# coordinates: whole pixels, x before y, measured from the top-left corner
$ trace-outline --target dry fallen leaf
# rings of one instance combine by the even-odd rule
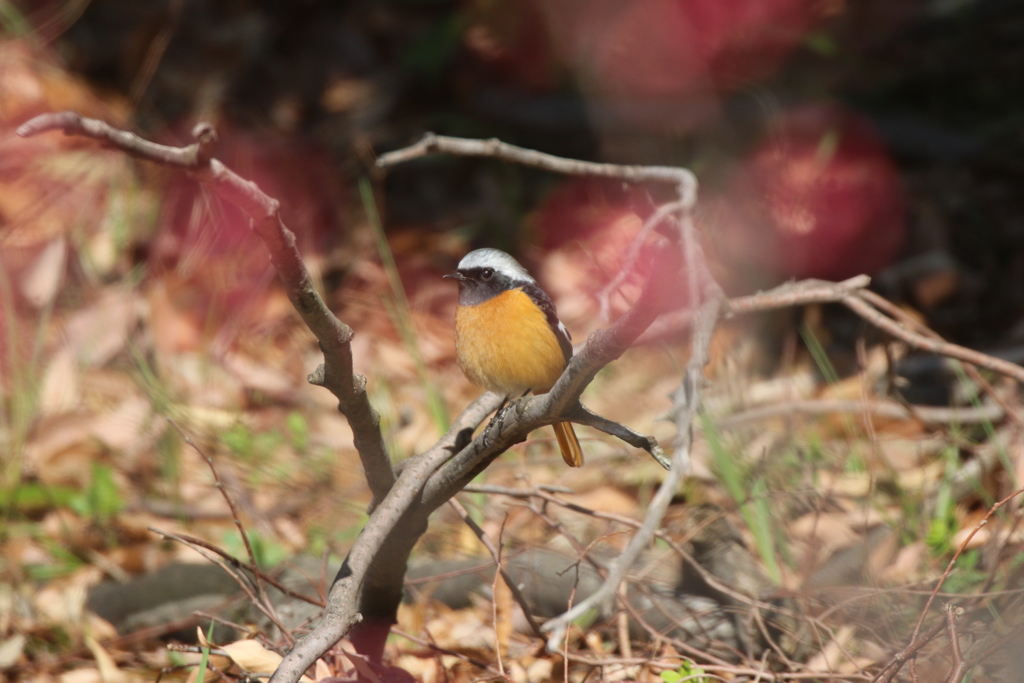
[[[104,451],[102,446],[92,438],[89,431],[94,417],[88,414],[72,413],[39,420],[24,451],[23,467],[26,474],[33,474],[46,484],[85,487],[88,481],[91,463],[97,462]]]
[[[20,290],[25,298],[33,307],[40,309],[52,303],[59,289],[64,276],[67,257],[67,244],[63,236],[59,236],[48,243],[38,255],[34,261],[22,275],[20,283]]]
[[[139,307],[137,297],[134,293],[119,286],[112,286],[105,289],[93,304],[80,310],[69,319],[64,329],[64,333],[69,345],[75,352],[80,363],[86,367],[104,365],[124,348],[128,340],[131,329],[139,319]]]
[[[0,641],[0,670],[7,669],[14,666],[18,662],[21,657],[24,647],[27,642],[27,636],[22,633],[17,633],[4,640]]]
[[[225,369],[230,373],[246,388],[285,402],[293,401],[296,393],[296,378],[278,367],[251,359],[242,354],[229,352],[221,358],[221,362]]]
[[[844,625],[837,630],[835,637],[828,642],[822,650],[809,660],[806,666],[808,671],[831,673],[839,672],[846,661],[844,654],[855,632],[855,627],[848,625]]]
[[[60,683],[105,683],[102,677],[100,670],[96,668],[81,668],[62,673],[58,679]]]
[[[74,353],[70,347],[65,346],[56,352],[44,371],[39,400],[39,415],[44,417],[69,412],[81,404],[80,374]]]
[[[129,396],[115,408],[98,417],[91,426],[91,434],[109,448],[117,451],[128,452],[137,451],[140,442],[154,419],[150,402],[142,397]]]
[[[103,683],[127,683],[129,677],[123,672],[119,668],[108,652],[92,637],[86,635],[85,642],[98,666]]]
[[[229,644],[218,646],[209,643],[201,629],[197,627],[200,646],[216,648],[223,652],[236,664],[247,672],[269,674],[274,672],[278,667],[283,659],[281,655],[266,648],[256,640],[241,640]],[[300,680],[306,683],[313,683],[312,679],[304,675]]]

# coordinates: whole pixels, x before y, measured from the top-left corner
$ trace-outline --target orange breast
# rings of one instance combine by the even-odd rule
[[[522,290],[517,289],[504,292],[480,304],[472,306],[458,306],[456,314],[456,345],[459,364],[469,379],[485,389],[506,394],[520,394],[531,388],[536,393],[547,392],[567,365],[557,338],[548,323],[545,315]]]

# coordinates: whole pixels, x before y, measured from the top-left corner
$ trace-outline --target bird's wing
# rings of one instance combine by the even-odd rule
[[[567,363],[571,359],[573,352],[570,335],[567,329],[558,318],[555,307],[549,296],[535,283],[527,283],[522,286],[522,291],[527,294],[540,309],[544,312],[548,322],[558,341]]]

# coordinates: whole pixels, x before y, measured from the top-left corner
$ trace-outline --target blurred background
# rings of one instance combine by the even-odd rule
[[[203,459],[184,444],[168,417],[217,455],[268,566],[298,551],[341,552],[365,519],[366,494],[348,428],[328,395],[303,381],[319,362],[315,342],[291,310],[246,219],[180,173],[138,162],[89,141],[52,134],[23,141],[12,132],[33,115],[70,108],[166,144],[187,144],[194,123],[209,120],[220,134],[217,157],[275,198],[330,306],[357,332],[353,350],[397,460],[426,448],[475,394],[454,363],[451,324],[456,292],[441,279],[471,247],[493,246],[513,252],[540,279],[578,343],[602,325],[595,294],[617,271],[639,224],[619,183],[552,175],[491,160],[431,156],[382,174],[372,168],[378,154],[413,143],[425,133],[486,137],[582,160],[688,166],[702,183],[696,220],[717,276],[732,296],[798,278],[840,280],[868,272],[873,288],[951,340],[1021,362],[1024,352],[1024,3],[1007,0],[298,0],[0,0],[0,579],[27,602],[25,616],[0,622],[14,671],[53,674],[66,670],[82,634],[66,625],[86,618],[62,592],[154,569],[191,552],[155,542],[146,525],[182,530],[242,549]],[[818,466],[834,473],[846,510],[878,509],[907,546],[933,550],[899,578],[923,577],[981,505],[1016,482],[1017,454],[1004,459],[985,493],[902,516],[936,489],[898,490],[882,503],[857,487],[877,476],[899,482],[905,469],[938,487],[993,434],[967,432],[936,450],[918,446],[935,433],[909,421],[890,424],[897,450],[879,457],[881,428],[837,420],[780,429],[755,457],[749,433],[727,444],[767,501]],[[886,354],[856,353],[858,339],[874,349],[880,337],[850,315],[827,306],[761,317],[723,329],[716,344],[708,411],[724,416],[766,397],[888,395]],[[592,496],[594,506],[638,514],[661,475],[642,455],[589,431],[583,443],[591,468],[568,474],[553,461],[549,434],[539,434],[491,467],[494,482],[557,481]],[[688,350],[684,336],[637,349],[602,374],[583,399],[598,411],[667,442],[674,434],[664,417]],[[818,558],[781,545],[818,494],[795,493],[778,519],[761,519],[756,546],[774,579],[796,587]],[[964,402],[962,376],[940,361],[904,358],[902,396],[918,404]],[[721,487],[724,454],[699,437],[690,497],[740,507],[749,499]],[[424,551],[479,553],[472,537],[434,525]],[[641,281],[633,278],[613,300],[613,315],[626,309]],[[949,469],[933,468],[935,452],[947,453]],[[760,457],[790,453],[770,468]],[[772,393],[780,376],[791,393]],[[43,579],[54,595],[39,602]]]
[[[158,140],[183,142],[195,120],[213,121],[222,135],[221,157],[290,200],[291,224],[312,247],[329,255],[354,232],[345,204],[377,153],[413,142],[425,131],[502,140],[567,156],[616,162],[684,165],[700,175],[702,225],[731,290],[740,291],[794,277],[844,278],[863,272],[882,275],[879,287],[925,312],[940,332],[973,344],[985,344],[1013,329],[1021,314],[1020,211],[1014,191],[1021,138],[1016,97],[1003,86],[1020,77],[1017,3],[995,0],[864,2],[785,0],[739,2],[727,8],[702,0],[648,3],[540,1],[250,2],[22,2],[6,3],[5,123],[60,103],[59,95],[29,81],[32,60],[46,60],[124,124]],[[609,183],[555,177],[490,161],[436,158],[393,171],[379,188],[388,230],[455,237],[469,247],[488,243],[521,253],[592,241],[622,210]],[[194,189],[181,182],[162,203],[156,231],[127,237],[149,259],[172,259],[188,220]],[[4,208],[5,241],[30,241],[31,220],[15,206]],[[222,228],[204,239],[223,242],[235,234]]]

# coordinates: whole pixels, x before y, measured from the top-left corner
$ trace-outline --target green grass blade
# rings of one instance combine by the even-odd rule
[[[739,508],[741,514],[754,536],[756,546],[769,575],[775,582],[781,582],[781,571],[777,559],[771,512],[767,497],[767,487],[762,477],[757,477],[751,484],[749,473],[746,468],[739,465],[731,452],[725,448],[715,426],[705,414],[700,416],[705,437],[708,442],[713,460],[713,468],[720,481]]]

